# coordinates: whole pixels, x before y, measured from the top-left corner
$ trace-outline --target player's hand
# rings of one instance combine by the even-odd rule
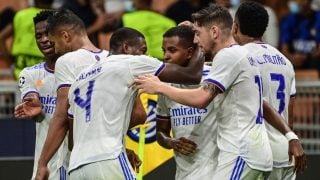
[[[179,22],[178,26],[188,26],[192,28],[193,28],[193,24],[194,25],[191,21],[184,21],[180,23]]]
[[[181,153],[182,154],[187,156],[194,153],[195,152],[197,148],[197,144],[194,142],[184,137],[182,137],[175,139],[176,138],[172,138],[169,143],[171,144],[172,148],[176,151]]]
[[[49,176],[49,168],[48,170],[47,166],[44,166],[38,165],[38,167],[36,175],[35,180],[48,180]]]
[[[301,145],[299,140],[294,139],[294,140],[289,141],[289,162],[291,165],[292,159],[293,158],[294,158],[295,166],[294,166],[295,168],[294,169],[296,173],[300,173],[304,171],[306,169],[307,165],[307,160],[303,150],[302,145]]]
[[[16,118],[28,118],[36,116],[42,113],[42,107],[39,98],[31,97],[26,97],[22,103],[17,105],[15,108],[15,112],[14,113]]]
[[[127,156],[131,165],[136,172],[139,172],[139,168],[142,163],[140,159],[137,154],[134,154],[136,153],[132,150],[128,149],[126,149]]]
[[[142,93],[155,94],[159,92],[157,91],[162,84],[163,86],[163,84],[159,79],[158,77],[151,74],[147,74],[145,75],[141,75],[134,79],[134,83],[137,84],[136,89],[141,89],[139,93],[141,94]]]

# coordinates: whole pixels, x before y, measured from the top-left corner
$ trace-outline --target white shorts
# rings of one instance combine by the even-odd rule
[[[250,168],[246,163],[241,157],[238,157],[238,158],[230,163],[218,166],[216,170],[212,179],[215,180],[223,180],[227,179],[234,180],[266,180],[271,172],[257,170]]]
[[[125,153],[121,152],[118,158],[114,159],[95,162],[81,166],[78,168],[70,172],[70,180],[135,180],[136,178],[135,174],[129,162]]]
[[[296,175],[294,171],[294,167],[292,166],[290,167],[276,168],[274,167],[269,177],[269,180],[294,180],[296,179]]]

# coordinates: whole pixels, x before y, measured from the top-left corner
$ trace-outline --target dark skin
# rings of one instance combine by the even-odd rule
[[[68,101],[68,97],[69,87],[60,88],[57,92],[57,102],[56,107],[49,129],[47,138],[42,152],[39,160],[38,167],[37,175],[36,179],[45,179],[49,174],[47,164],[58,148],[62,142],[69,128],[69,122],[67,117]],[[202,67],[204,59],[202,54],[198,49],[191,59],[186,67],[182,67],[177,65],[170,64],[166,64],[163,70],[160,72],[159,77],[164,81],[180,83],[195,84],[199,83],[202,73]],[[69,27],[62,27],[53,34],[49,33],[49,39],[54,42],[56,51],[62,54],[82,48],[96,52],[100,50],[92,44],[89,39],[85,30],[78,29],[75,31]],[[112,52],[116,50],[110,50]]]
[[[293,129],[293,111],[294,97],[290,97],[288,109],[288,121],[288,125],[286,124],[284,120],[281,122],[272,120],[272,116],[273,116],[280,120],[283,118],[278,114],[280,113],[275,113],[276,111],[268,103],[264,101],[263,104],[263,111],[264,111],[263,115],[267,122],[271,125],[277,129],[283,134],[285,134]],[[302,147],[299,141],[293,140],[292,139],[289,143],[289,151],[291,147],[291,152],[289,152],[289,162],[291,163],[292,159],[292,155],[294,155],[295,161],[295,171],[298,173],[303,172],[306,167],[307,160]],[[259,37],[252,37],[245,35],[243,35],[240,31],[241,28],[240,23],[237,17],[236,16],[233,26],[233,35],[236,41],[241,45],[243,45],[252,42],[261,42],[263,38]]]
[[[170,136],[171,126],[170,119],[161,119],[157,118],[156,129],[156,134],[158,143],[163,147],[169,149],[173,149],[178,152],[184,155],[189,155],[195,152],[197,147],[196,143],[184,137],[176,137],[174,138]],[[183,66],[187,64],[194,52],[194,47],[188,47],[185,42],[184,42],[177,36],[172,37],[164,37],[163,43],[164,59],[166,63],[178,64]]]
[[[44,55],[47,68],[54,70],[55,64],[56,61],[58,56],[55,53],[55,51],[52,43],[49,41],[48,36],[46,29],[47,23],[46,21],[42,21],[35,24],[35,37],[37,45],[40,50]],[[14,113],[16,118],[34,118],[38,116],[43,116],[42,113],[42,106],[37,93],[30,93],[24,98],[22,103],[18,104],[15,108],[15,112]]]
[[[142,92],[154,94],[158,94],[160,93],[165,95],[172,100],[180,103],[186,105],[199,108],[204,108],[219,94],[223,92],[216,86],[214,84],[208,83],[203,84],[200,88],[196,89],[182,89],[170,86],[160,81],[157,77],[150,75],[144,75],[146,76],[141,76],[134,80],[139,84],[138,87],[142,89]],[[265,101],[263,101],[263,118],[271,125],[278,130],[283,134],[285,134],[291,130],[276,110],[270,105]],[[294,156],[295,162],[295,171],[298,173],[302,172],[306,167],[306,157],[302,147],[299,140],[290,140],[289,143],[289,153],[288,151],[290,161]]]

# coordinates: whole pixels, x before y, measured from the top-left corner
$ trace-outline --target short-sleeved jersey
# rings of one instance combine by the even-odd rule
[[[242,47],[237,45],[220,50],[216,55],[212,63],[212,68],[207,78],[203,82],[212,83],[223,92],[224,99],[220,101],[217,110],[216,118],[217,124],[217,144],[219,149],[218,166],[228,163],[235,160],[239,155],[247,163],[250,168],[263,171],[271,171],[272,167],[272,154],[268,138],[262,116],[262,88],[260,73],[256,62],[248,57],[248,51]]]
[[[161,121],[166,120],[170,121],[173,135],[174,138],[184,137],[193,141],[197,144],[197,150],[194,154],[187,156],[175,151],[176,171],[175,179],[178,180],[186,179],[201,180],[208,177],[211,177],[217,164],[216,158],[218,154],[218,149],[216,145],[216,129],[214,105],[215,100],[211,102],[206,108],[202,109],[186,106],[171,100],[167,97],[162,95],[159,95],[157,106],[157,117],[161,119]],[[172,84],[172,86],[185,89],[198,88],[200,85],[188,85]],[[211,67],[204,65],[202,78],[205,78],[209,73]]]
[[[135,77],[141,74],[153,73],[157,75],[165,65],[156,59],[146,56],[118,55],[111,55],[106,59],[83,71],[72,85],[69,91],[69,101],[70,107],[68,112],[70,116],[74,118],[73,132],[74,146],[71,155],[69,172],[82,165],[108,159],[113,159],[119,156],[120,152],[124,147],[124,138],[128,128],[133,106],[137,94],[134,87],[128,87]]]
[[[58,89],[62,87],[70,87],[73,82],[74,82],[76,78],[80,73],[82,71],[89,66],[90,66],[98,62],[102,59],[108,56],[108,52],[104,50],[101,50],[97,52],[93,52],[85,49],[78,49],[78,50],[71,52],[67,53],[59,58],[56,63],[55,70],[56,85],[56,89]]]
[[[250,52],[250,56],[258,62],[262,79],[263,85],[263,98],[278,111],[288,124],[288,108],[290,97],[295,95],[296,91],[295,86],[295,75],[293,67],[290,61],[281,53],[275,48],[267,44],[263,43],[249,43],[243,46]],[[274,167],[285,167],[289,166],[288,161],[289,161],[288,150],[288,142],[284,135],[267,123],[266,124],[273,154]]]
[[[54,88],[54,76],[53,71],[47,68],[45,63],[41,63],[35,65],[31,67],[25,68],[20,74],[19,81],[19,85],[22,96],[22,99],[32,92],[38,94],[41,103],[43,107],[43,114],[45,115],[44,119],[40,122],[36,122],[36,140],[34,162],[34,166],[32,179],[34,179],[37,170],[38,160],[42,150],[48,131],[50,122],[54,112],[56,104],[56,92]],[[48,167],[51,172],[57,171],[61,166],[68,167],[67,164],[69,158],[68,155],[67,141],[65,140],[62,144],[57,152],[49,162]]]

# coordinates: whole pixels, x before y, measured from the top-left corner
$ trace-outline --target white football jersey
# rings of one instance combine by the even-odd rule
[[[80,49],[67,53],[59,58],[56,63],[55,68],[56,89],[58,89],[62,87],[70,87],[73,82],[74,82],[76,78],[80,73],[82,71],[89,66],[91,66],[98,62],[102,59],[108,56],[108,52],[104,50],[101,50],[97,52],[93,52],[86,49]]]
[[[212,176],[216,167],[217,163],[218,149],[216,145],[216,133],[215,112],[213,109],[216,101],[212,101],[206,108],[200,109],[183,105],[171,100],[167,96],[159,95],[157,106],[157,117],[171,122],[172,133],[174,138],[184,137],[193,141],[197,144],[197,150],[194,154],[187,156],[175,151],[176,171],[175,179],[178,180],[190,179],[197,180],[202,180]],[[185,89],[198,88],[200,85],[186,85],[172,84],[172,86]],[[204,66],[202,79],[206,77],[209,73],[211,67],[207,66]]]
[[[36,141],[35,148],[34,165],[32,179],[35,178],[38,162],[39,157],[46,139],[49,127],[50,122],[54,112],[56,104],[56,91],[54,87],[54,72],[46,67],[45,63],[41,63],[33,66],[25,68],[20,74],[19,79],[19,85],[22,97],[22,99],[31,93],[35,93],[39,95],[40,101],[43,107],[43,114],[45,115],[44,119],[36,123]],[[48,163],[48,167],[51,172],[59,171],[58,170],[61,166],[68,167],[68,152],[67,139],[65,139],[57,152]],[[53,173],[49,174],[53,176]]]
[[[212,68],[208,77],[203,82],[212,83],[220,89],[223,93],[224,99],[219,102],[219,106],[216,110],[217,132],[217,144],[219,149],[218,166],[235,161],[238,156],[242,157],[242,158],[250,168],[262,171],[272,171],[272,154],[268,138],[262,116],[262,87],[260,73],[256,62],[248,57],[248,51],[243,47],[236,45],[219,51],[214,58],[212,64]]]
[[[293,67],[290,61],[280,52],[275,48],[267,44],[263,43],[249,43],[243,46],[250,52],[250,56],[258,62],[260,69],[263,85],[263,98],[278,111],[288,124],[288,106],[290,97],[295,95],[296,91],[295,86],[295,75]],[[273,154],[273,163],[274,167],[284,167],[293,166],[288,164],[289,159],[288,152],[288,142],[284,135],[280,132],[267,123],[266,124]]]
[[[137,93],[134,91],[135,87],[128,87],[128,84],[132,82],[135,77],[142,74],[152,73],[157,75],[164,68],[164,64],[159,60],[146,56],[118,55],[112,55],[91,67],[86,69],[78,76],[76,81],[72,85],[69,91],[69,102],[70,106],[68,114],[74,117],[73,131],[74,145],[71,155],[69,172],[82,165],[99,161],[117,158],[124,147],[124,138],[128,129],[130,119],[133,106]]]

